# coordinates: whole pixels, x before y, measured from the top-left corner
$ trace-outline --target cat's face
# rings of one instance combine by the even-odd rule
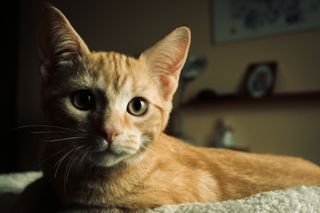
[[[143,157],[143,152],[151,142],[156,141],[159,136],[166,126],[171,108],[172,97],[177,87],[179,75],[186,58],[190,41],[190,31],[185,27],[178,28],[155,45],[147,50],[137,59],[113,52],[91,52],[86,45],[72,27],[62,13],[52,6],[47,6],[42,27],[40,44],[42,84],[42,101],[44,111],[54,125],[70,129],[66,133],[60,132],[61,142],[58,146],[62,149],[71,150],[76,154],[79,150],[86,150],[86,159],[95,165],[110,167],[120,162],[131,163],[135,162]]]

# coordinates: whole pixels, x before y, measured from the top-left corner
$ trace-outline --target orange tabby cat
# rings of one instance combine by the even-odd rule
[[[48,211],[49,205],[65,208],[70,206],[91,207],[118,207],[128,209],[152,207],[168,204],[191,202],[214,202],[245,197],[256,193],[298,185],[307,185],[320,183],[320,167],[299,158],[252,154],[220,149],[194,147],[163,133],[172,107],[172,97],[178,85],[179,74],[185,62],[190,44],[190,29],[180,26],[152,47],[141,54],[137,59],[113,52],[94,52],[89,49],[60,11],[52,6],[47,6],[44,14],[41,35],[41,65],[43,109],[52,123],[51,142],[46,144],[46,159],[44,169],[44,177],[27,188],[21,202],[27,203],[26,199],[31,197],[39,205],[29,212]],[[45,199],[42,203],[47,210],[40,210],[39,199]]]

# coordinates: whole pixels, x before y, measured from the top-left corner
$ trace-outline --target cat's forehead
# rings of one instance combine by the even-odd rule
[[[103,84],[116,87],[121,87],[127,82],[132,80],[139,74],[138,70],[140,65],[138,60],[134,58],[118,53],[113,52],[94,52],[84,57],[84,62],[87,70],[95,81],[98,81],[95,83]]]
[[[93,84],[97,87],[106,91],[112,91],[117,93],[117,91],[130,90],[135,90],[135,92],[139,92],[145,91],[150,89],[150,77],[145,70],[146,69],[143,63],[137,59],[125,55],[120,53],[114,52],[93,52],[88,55],[84,57],[84,65],[87,73],[89,73],[90,82],[91,86]]]
[[[124,75],[127,74],[134,74],[139,65],[139,61],[136,59],[117,52],[92,52],[84,57],[85,63],[90,72],[94,75],[99,73],[99,75],[103,74],[106,76]]]

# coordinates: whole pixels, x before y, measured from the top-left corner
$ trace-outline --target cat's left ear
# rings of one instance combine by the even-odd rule
[[[45,81],[54,73],[60,71],[61,67],[67,67],[69,71],[73,69],[72,65],[82,56],[90,52],[88,48],[85,43],[74,29],[70,23],[60,10],[48,3],[45,3],[41,19],[39,36],[39,40],[40,68],[42,80]]]
[[[181,27],[177,28],[157,43],[152,47],[148,49],[140,56],[139,60],[144,60],[144,63],[146,63],[147,67],[152,73],[152,75],[156,75],[158,77],[160,84],[160,90],[163,94],[164,99],[170,102],[178,86],[179,79],[180,73],[183,67],[186,60],[190,44],[191,38],[191,33],[189,27]]]

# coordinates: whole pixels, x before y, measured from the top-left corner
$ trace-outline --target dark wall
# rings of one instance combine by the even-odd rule
[[[1,26],[2,30],[1,37],[2,44],[1,45],[2,56],[0,85],[2,94],[0,108],[1,106],[1,128],[4,134],[1,135],[0,162],[0,172],[5,172],[14,171],[16,168],[16,157],[15,150],[16,144],[15,135],[12,129],[16,126],[16,95],[18,62],[18,50],[19,14],[19,0],[14,1],[7,1],[4,8],[6,11],[1,13],[1,19],[2,23]]]

